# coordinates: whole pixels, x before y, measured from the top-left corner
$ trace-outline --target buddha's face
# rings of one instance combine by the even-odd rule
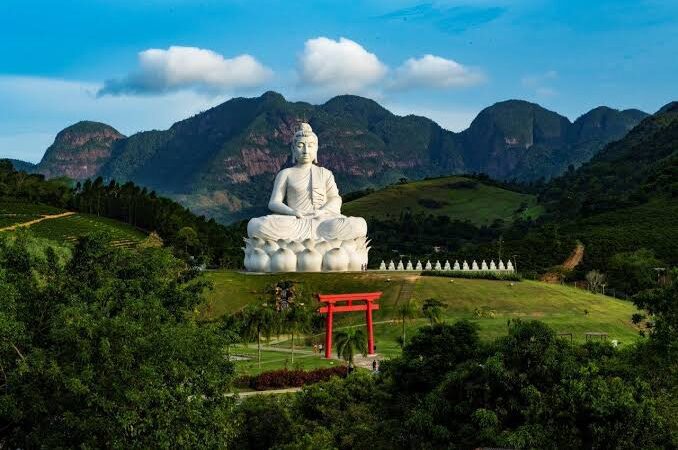
[[[314,136],[299,136],[294,141],[292,149],[294,158],[297,164],[306,164],[311,163],[317,160],[318,143]]]

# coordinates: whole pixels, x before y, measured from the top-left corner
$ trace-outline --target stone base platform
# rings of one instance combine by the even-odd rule
[[[246,246],[242,248],[245,254],[244,264],[247,271],[264,273],[279,272],[330,272],[361,271],[366,269],[368,260],[369,242],[365,237],[349,240],[336,240],[332,241],[307,239],[302,242],[287,240],[270,241],[254,237],[255,238],[244,238]]]

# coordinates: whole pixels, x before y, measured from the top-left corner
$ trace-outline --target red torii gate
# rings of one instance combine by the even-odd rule
[[[379,306],[376,302],[381,296],[383,292],[373,292],[371,293],[328,294],[318,294],[318,300],[327,305],[321,307],[318,311],[322,314],[327,314],[326,319],[325,357],[330,360],[332,349],[333,314],[337,313],[361,311],[366,311],[366,322],[368,334],[368,354],[374,354],[374,342],[373,329],[372,310],[379,310]],[[364,304],[353,305],[353,301],[364,301]],[[341,302],[347,302],[345,304],[336,305]]]

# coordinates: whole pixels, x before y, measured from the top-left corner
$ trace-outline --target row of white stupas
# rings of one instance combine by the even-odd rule
[[[405,266],[401,260],[396,266],[392,260],[388,263],[388,267],[382,259],[379,270],[386,271],[420,271],[424,270],[429,271],[433,270],[440,271],[504,271],[513,272],[514,268],[512,263],[509,259],[506,265],[500,259],[498,266],[492,259],[489,265],[483,259],[480,267],[474,259],[470,267],[465,259],[461,265],[456,260],[452,267],[447,260],[443,266],[438,260],[433,266],[428,260],[424,267],[419,260],[414,268],[410,260]]]

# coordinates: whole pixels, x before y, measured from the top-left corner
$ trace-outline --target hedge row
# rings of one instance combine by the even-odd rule
[[[483,279],[507,281],[521,281],[522,279],[521,275],[517,272],[497,271],[424,271],[420,273],[423,276],[432,276],[441,277],[458,278],[479,279]]]
[[[328,380],[333,376],[346,377],[347,373],[347,366],[339,366],[335,367],[317,369],[309,371],[301,370],[290,370],[284,369],[266,372],[252,376],[242,376],[236,381],[236,385],[240,387],[245,387],[257,390],[262,390],[277,389],[302,386]]]

